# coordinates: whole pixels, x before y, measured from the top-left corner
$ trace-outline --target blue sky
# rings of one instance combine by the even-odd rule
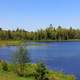
[[[2,27],[4,29],[16,29],[17,27],[22,28],[23,28],[30,31],[39,29],[40,28],[45,28],[49,26],[49,24],[53,24],[54,27],[60,25],[64,27],[69,27],[71,26],[75,28],[79,28],[80,26],[80,0],[0,0],[0,27]]]

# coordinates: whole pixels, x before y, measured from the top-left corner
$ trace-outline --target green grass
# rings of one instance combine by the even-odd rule
[[[12,72],[8,72],[0,71],[0,80],[34,80],[34,78],[32,77],[20,77],[16,74]]]
[[[34,77],[20,77],[16,74],[13,72],[6,72],[2,71],[2,73],[0,70],[0,80],[34,80]],[[66,75],[62,73],[54,72],[50,73],[49,72],[49,77],[54,78],[53,80],[76,80],[73,75]]]
[[[34,42],[71,42],[75,41],[76,42],[80,41],[80,39],[71,39],[67,40],[0,40],[0,46],[17,46],[25,43],[26,42],[31,42],[29,41]],[[40,47],[40,44],[35,44],[37,45],[33,44],[31,45],[35,46],[33,45],[38,46],[39,45]],[[43,43],[43,45],[44,45],[44,44]],[[42,45],[41,44],[41,46],[42,46]]]
[[[74,75],[64,74],[63,72],[51,71],[50,71],[48,75],[50,77],[54,78],[54,80],[76,80],[76,77]]]
[[[0,40],[0,46],[15,46],[20,45],[25,41],[17,40]]]
[[[2,70],[0,65],[0,80],[34,80],[34,77],[33,76],[25,77],[21,77],[16,74],[13,69],[14,65],[12,64],[8,64],[8,66],[9,70],[7,72],[3,71]],[[76,79],[74,75],[64,74],[63,72],[51,71],[53,70],[50,71],[49,69],[49,72],[47,76],[53,80],[76,80]],[[29,75],[34,73],[35,72],[36,64],[30,64],[26,65],[26,70],[28,74]]]

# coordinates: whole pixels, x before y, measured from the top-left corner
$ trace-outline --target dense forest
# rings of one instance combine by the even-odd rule
[[[41,29],[34,32],[32,30],[31,32],[21,29],[17,28],[17,29],[12,31],[10,30],[2,30],[4,29],[0,28],[0,40],[63,40],[76,39],[80,39],[80,29],[73,29],[71,26],[69,29],[65,28],[62,28],[62,26],[58,26],[57,28],[53,27],[53,26],[51,23],[49,27],[45,29]]]

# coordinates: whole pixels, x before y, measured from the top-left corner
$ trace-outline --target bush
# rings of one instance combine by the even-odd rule
[[[1,61],[2,70],[4,71],[8,71],[8,65],[5,61]]]

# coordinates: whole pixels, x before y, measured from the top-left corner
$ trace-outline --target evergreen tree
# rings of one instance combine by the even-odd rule
[[[35,80],[43,80],[47,79],[47,76],[46,76],[48,72],[47,73],[47,69],[44,64],[40,62],[40,63],[37,64],[37,66],[35,74]]]
[[[25,68],[28,62],[29,64],[30,60],[28,53],[24,47],[20,47],[19,49],[15,54],[14,58],[14,62],[16,67],[15,66],[16,70],[16,73],[20,76],[25,76],[26,75],[25,72]]]

